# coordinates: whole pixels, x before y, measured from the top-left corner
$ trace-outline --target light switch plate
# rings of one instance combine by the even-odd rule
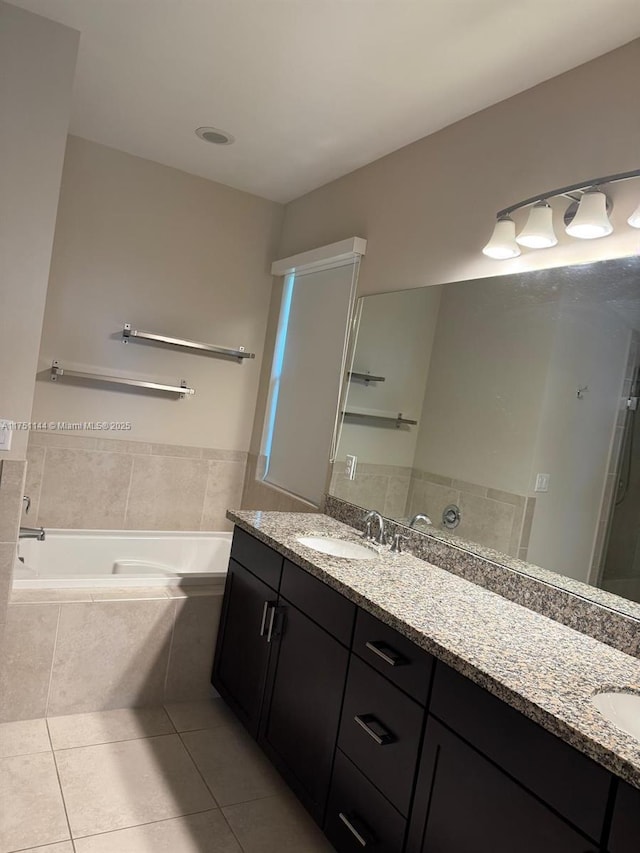
[[[0,418],[0,451],[9,451],[11,447],[12,434],[12,430],[10,429],[11,421]]]
[[[347,455],[346,457],[345,472],[345,476],[350,480],[355,480],[357,461],[357,456],[353,455]]]
[[[538,473],[536,477],[535,488],[535,492],[539,493],[548,492],[549,490],[550,478],[550,474],[546,473]]]

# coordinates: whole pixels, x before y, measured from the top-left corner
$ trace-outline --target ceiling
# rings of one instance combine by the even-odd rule
[[[74,134],[277,201],[288,201],[468,115],[619,46],[640,35],[639,0],[376,0],[9,0],[17,5],[82,31],[70,130]],[[237,137],[233,146],[215,146],[199,140],[193,131],[202,124],[222,128]]]

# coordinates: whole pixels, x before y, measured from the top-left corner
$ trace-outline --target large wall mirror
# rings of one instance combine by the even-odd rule
[[[640,258],[632,258],[365,296],[359,302],[351,369],[342,407],[344,411],[331,476],[330,494],[408,524],[419,513],[429,519],[415,521],[415,528],[443,535],[475,551],[479,545],[640,602]]]

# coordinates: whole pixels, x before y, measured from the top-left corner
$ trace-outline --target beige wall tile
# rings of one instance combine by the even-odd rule
[[[537,498],[533,497],[529,497],[526,501],[525,512],[521,537],[520,548],[528,549],[531,534]]]
[[[7,543],[0,543],[0,653],[1,653],[7,613],[7,608],[11,595],[13,568],[16,550],[15,545]]]
[[[62,448],[90,450],[96,449],[99,439],[91,436],[82,435],[75,433],[66,434],[59,432],[51,432],[35,430],[29,434],[29,445],[36,446]]]
[[[344,476],[336,482],[336,496],[355,505],[368,509],[375,509],[381,512],[384,508],[389,480],[387,475],[357,474],[355,480],[348,480]]]
[[[151,444],[147,442],[128,440],[106,439],[96,439],[96,450],[118,453],[126,453],[136,455],[149,455],[151,451]]]
[[[53,664],[48,715],[59,715],[117,708],[162,704],[173,617],[174,601],[166,600],[113,601],[62,605],[58,637]]]
[[[464,480],[454,479],[451,483],[452,487],[461,491],[482,496],[487,496],[487,488],[481,485],[468,482]]]
[[[226,511],[230,508],[236,509],[241,507],[245,472],[245,463],[210,460],[208,478],[200,529],[205,530],[229,530],[233,527],[226,517]]]
[[[206,459],[236,462],[247,463],[248,453],[244,451],[229,450],[210,448],[202,448],[202,458]]]
[[[514,505],[513,509],[512,528],[510,537],[508,555],[517,556],[522,543],[522,530],[524,521],[525,509],[525,498],[520,505]]]
[[[430,517],[434,525],[440,525],[443,509],[450,504],[457,504],[460,499],[460,493],[455,489],[426,480],[413,480],[408,516],[420,512],[424,512]]]
[[[178,734],[127,741],[57,751],[56,759],[73,837],[97,834],[214,808],[215,803],[188,755]]]
[[[487,497],[500,502],[513,504],[515,506],[520,507],[524,507],[526,500],[526,496],[498,489],[488,488],[486,492]]]
[[[31,505],[28,515],[23,509],[22,520],[23,524],[29,526],[38,526],[39,505],[46,448],[38,445],[34,445],[30,442],[27,449],[27,464],[26,477],[24,491],[31,499]]]
[[[133,458],[133,470],[124,526],[129,529],[200,530],[209,465],[206,461],[178,457],[138,456]]]
[[[386,517],[397,518],[405,516],[409,491],[410,481],[409,477],[405,476],[390,476],[388,480],[387,488],[384,505],[382,512]]]
[[[3,853],[63,841],[70,837],[53,755],[51,752],[0,759],[0,789],[2,793],[2,807],[0,811],[0,849]]]
[[[86,528],[119,529],[123,528],[127,492],[129,485],[132,461],[131,457],[119,454],[49,447],[46,452],[38,518],[41,525],[57,528]]]
[[[199,596],[176,601],[175,623],[168,667],[165,697],[168,702],[190,701],[209,698],[211,691],[211,673],[216,639],[222,602],[222,595],[216,596]]]
[[[182,457],[196,459],[202,458],[202,448],[198,447],[186,446],[170,444],[160,444],[152,443],[150,451],[152,455],[176,457]]]
[[[52,604],[38,604],[28,606],[10,605],[7,610],[7,622],[3,655],[0,661],[0,721],[12,721],[45,717],[50,674],[56,635],[60,605]]]
[[[0,473],[0,542],[15,544],[18,530],[22,507],[22,499],[24,492],[24,482],[26,466],[25,461],[11,460],[5,460],[1,462]]]
[[[462,538],[508,554],[513,523],[514,507],[509,504],[502,503],[478,496],[463,493],[460,498],[461,523],[455,531],[456,535]]]

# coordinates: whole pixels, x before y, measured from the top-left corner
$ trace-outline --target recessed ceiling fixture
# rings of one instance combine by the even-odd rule
[[[235,141],[235,137],[229,133],[217,128],[204,126],[206,127],[198,127],[195,132],[199,138],[207,142],[218,145],[227,145],[231,144]]]
[[[483,253],[489,257],[500,260],[517,257],[521,254],[520,246],[535,249],[552,247],[558,243],[553,226],[553,211],[547,199],[563,196],[571,201],[563,216],[567,235],[581,239],[594,239],[606,236],[614,232],[609,217],[613,204],[601,187],[606,184],[640,178],[639,170],[598,178],[561,188],[530,198],[499,211],[492,238],[483,249]],[[516,235],[516,228],[511,213],[527,207],[531,208],[527,222],[522,231]],[[640,206],[626,220],[631,227],[640,228]]]

